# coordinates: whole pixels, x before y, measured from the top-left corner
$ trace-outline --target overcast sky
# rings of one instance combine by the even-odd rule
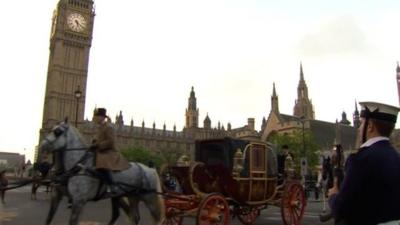
[[[256,119],[256,128],[260,130],[261,120],[269,114],[273,82],[275,82],[281,113],[292,114],[299,80],[299,66],[302,61],[305,78],[314,107],[316,119],[333,122],[345,111],[351,121],[356,101],[374,100],[394,105],[399,105],[395,75],[396,62],[400,59],[400,1],[344,0],[292,0],[271,1],[267,0],[203,0],[199,1],[183,0],[125,0],[95,1],[96,13],[92,46],[90,56],[85,117],[91,117],[95,105],[107,108],[112,118],[122,109],[126,125],[133,118],[135,125],[140,125],[143,119],[149,128],[155,122],[157,128],[162,128],[164,121],[170,131],[175,123],[179,131],[184,127],[186,109],[191,86],[195,89],[200,116],[201,126],[207,113],[215,127],[219,121],[226,126],[229,121],[233,128],[245,125],[249,116]],[[49,42],[52,14],[58,0],[21,0],[3,2],[0,17],[2,32],[0,39],[0,90],[1,108],[0,151],[25,152],[30,160],[37,144],[42,117],[49,51]]]

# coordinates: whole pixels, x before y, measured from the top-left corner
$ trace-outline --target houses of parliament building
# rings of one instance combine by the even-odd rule
[[[233,129],[229,123],[225,126],[219,123],[213,126],[211,120],[208,115],[203,119],[200,119],[194,87],[188,87],[189,95],[185,118],[185,127],[179,132],[174,125],[173,130],[167,130],[164,124],[162,129],[157,129],[155,123],[147,127],[144,121],[138,126],[131,121],[126,124],[122,112],[118,114],[113,122],[117,133],[117,147],[122,148],[130,146],[141,146],[153,151],[178,148],[190,154],[193,153],[195,140],[227,137],[266,140],[275,133],[289,133],[303,128],[312,132],[321,149],[330,149],[336,139],[347,149],[355,149],[356,130],[359,125],[359,114],[356,103],[353,115],[353,126],[349,121],[345,112],[342,113],[342,119],[333,123],[316,120],[315,116],[314,107],[310,98],[303,71],[302,65],[300,65],[300,78],[297,90],[297,96],[292,115],[280,114],[277,90],[274,83],[271,98],[271,109],[267,118],[262,118],[262,125],[260,130],[255,129],[255,118],[248,118],[247,124]],[[42,125],[40,132],[40,140],[59,122],[68,117],[71,124],[77,124],[77,128],[89,142],[94,133],[94,121],[84,120],[85,102],[90,48],[92,44],[95,13],[93,0],[59,0],[53,14],[50,41],[50,48]],[[79,96],[74,95],[79,89]]]

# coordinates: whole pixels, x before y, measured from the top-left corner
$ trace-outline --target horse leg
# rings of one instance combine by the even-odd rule
[[[51,222],[62,198],[62,193],[56,188],[54,192],[52,192],[52,194],[50,204],[50,208],[46,221],[46,225],[49,225]]]
[[[120,215],[119,208],[119,198],[111,198],[112,212],[112,214],[110,222],[109,221],[108,225],[113,225],[117,219],[118,219]]]
[[[73,201],[71,211],[70,219],[69,221],[69,225],[78,225],[79,221],[79,219],[82,209],[86,202],[83,200],[76,201],[74,198]]]
[[[133,196],[129,196],[128,198],[129,202],[129,217],[133,225],[137,225],[138,224],[140,220],[140,216],[138,204],[139,204],[139,199],[137,197]]]
[[[127,201],[125,200],[128,198],[124,197],[122,197],[118,199],[118,206],[123,209],[124,213],[129,217],[130,213],[130,207]]]
[[[46,194],[48,194],[50,190],[50,184],[46,184]]]
[[[4,201],[5,195],[5,190],[1,190],[1,200],[2,204],[5,204],[5,199]]]
[[[151,194],[147,194],[144,196],[142,198],[152,217],[154,222],[154,224],[159,225],[162,223],[162,219],[163,221],[165,214],[164,216],[165,208],[163,199],[160,194],[154,193],[149,193]]]
[[[36,192],[38,188],[38,186],[36,182],[34,182],[32,183],[31,192],[31,200],[35,200],[37,199],[36,196]]]

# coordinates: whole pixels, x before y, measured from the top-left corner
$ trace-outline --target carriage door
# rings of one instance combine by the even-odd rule
[[[249,197],[250,201],[261,201],[266,199],[267,191],[267,173],[266,146],[263,144],[255,144],[251,144],[250,153],[250,188]]]

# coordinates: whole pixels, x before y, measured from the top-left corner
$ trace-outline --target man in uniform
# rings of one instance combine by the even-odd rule
[[[282,176],[284,176],[284,173],[288,166],[290,167],[292,165],[288,165],[286,162],[290,156],[290,160],[293,161],[294,159],[293,155],[289,150],[288,144],[287,146],[286,144],[282,146],[282,153],[277,156],[278,169],[278,173]]]
[[[345,167],[345,177],[340,188],[336,186],[329,190],[329,201],[336,224],[359,225],[398,224],[397,220],[400,220],[400,158],[399,154],[389,142],[389,137],[395,126],[396,121],[399,108],[384,104],[373,102],[361,102],[362,109],[361,114],[361,125],[358,133],[361,137],[361,146],[358,151],[348,157]]]
[[[94,117],[94,121],[97,126],[97,131],[95,136],[90,147],[91,151],[95,152],[96,156],[96,169],[103,174],[105,179],[109,186],[111,192],[115,192],[114,184],[112,179],[111,172],[124,170],[129,168],[130,166],[129,162],[117,151],[115,144],[115,131],[111,123],[108,122],[109,118],[106,114],[106,108],[98,108],[95,112]]]

